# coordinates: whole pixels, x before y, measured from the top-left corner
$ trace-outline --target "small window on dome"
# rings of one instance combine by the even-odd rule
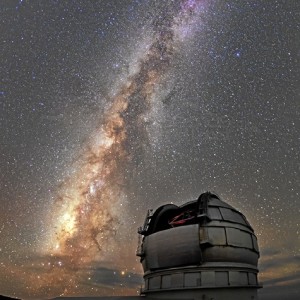
[[[220,208],[220,210],[224,220],[235,223],[243,224],[244,225],[249,226],[245,221],[242,215],[239,213],[233,210],[225,208]]]
[[[213,220],[222,220],[222,217],[220,212],[218,208],[214,207],[210,207],[209,210],[209,217]]]

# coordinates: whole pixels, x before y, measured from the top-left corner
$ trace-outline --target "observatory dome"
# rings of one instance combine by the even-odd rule
[[[257,299],[257,291],[259,287],[257,279],[257,268],[259,253],[257,239],[251,226],[244,215],[234,208],[220,199],[216,194],[208,192],[203,194],[196,200],[188,202],[180,206],[169,204],[164,205],[153,211],[149,210],[143,227],[139,228],[140,242],[137,252],[143,267],[145,284],[143,294],[152,298],[167,299],[241,299]]]

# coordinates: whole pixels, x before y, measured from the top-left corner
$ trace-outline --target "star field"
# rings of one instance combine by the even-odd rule
[[[260,280],[264,286],[260,293],[260,299],[295,299],[299,296],[300,252],[299,159],[300,95],[300,4],[298,0],[282,1],[193,0],[59,1],[3,0],[1,4],[1,52],[0,123],[1,127],[0,144],[0,294],[31,299],[64,295],[136,295],[141,284],[142,269],[135,253],[137,242],[137,228],[143,223],[147,210],[171,202],[178,204],[196,198],[206,190],[215,191],[227,202],[244,213],[256,232],[260,248]]]

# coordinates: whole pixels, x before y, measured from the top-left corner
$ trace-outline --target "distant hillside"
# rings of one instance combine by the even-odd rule
[[[7,300],[11,299],[12,300],[19,300],[21,299],[7,297],[5,296],[0,295],[0,299],[3,300],[1,299]]]

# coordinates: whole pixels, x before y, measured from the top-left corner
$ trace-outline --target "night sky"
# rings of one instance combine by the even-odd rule
[[[135,253],[137,245],[137,228],[142,225],[148,208],[155,208],[166,203],[180,204],[197,198],[204,191],[215,191],[225,201],[244,213],[256,232],[261,252],[260,265],[261,299],[297,299],[300,293],[300,207],[299,203],[300,183],[299,131],[300,120],[300,0],[243,1],[239,0],[100,0],[48,1],[36,0],[1,0],[0,170],[0,294],[31,299],[62,295],[137,295],[142,281],[142,269]]]

